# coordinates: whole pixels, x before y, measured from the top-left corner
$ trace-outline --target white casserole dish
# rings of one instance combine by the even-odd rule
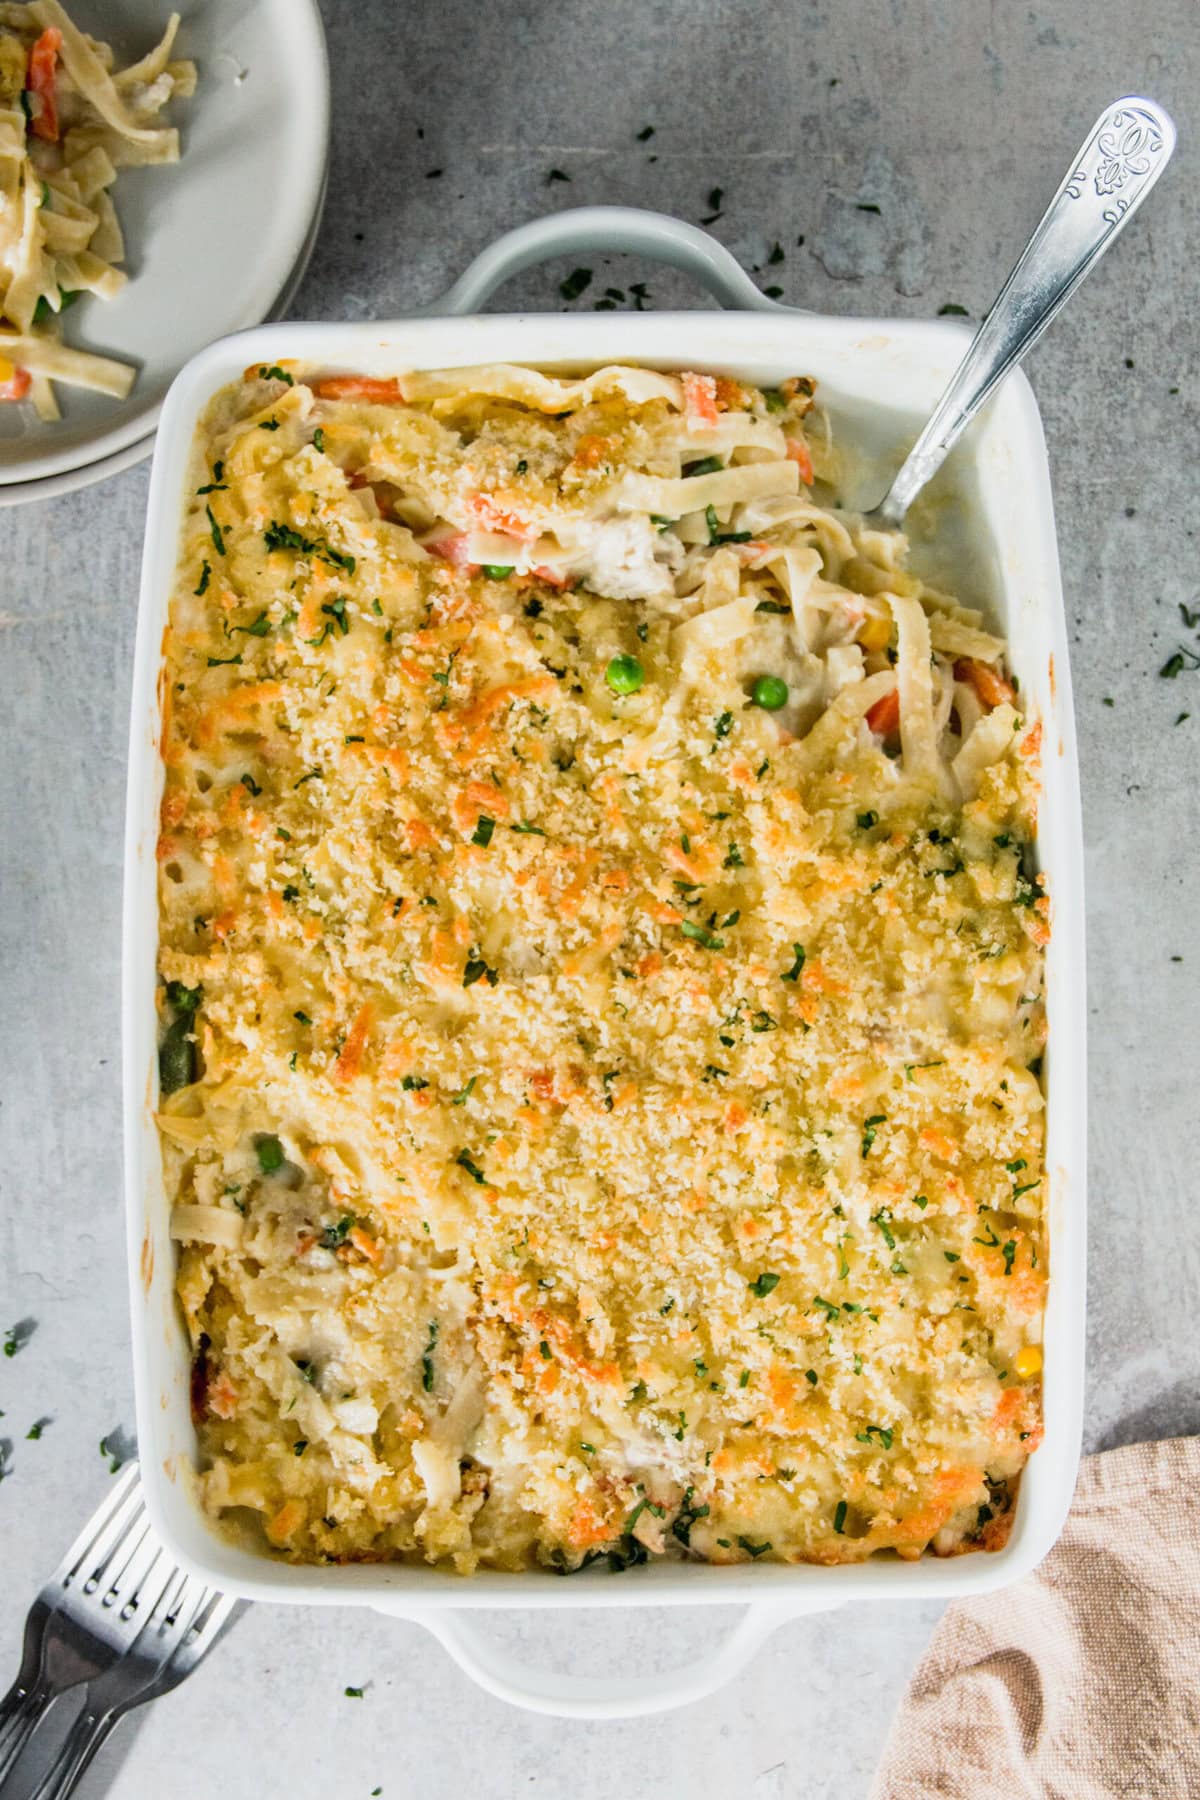
[[[133,690],[126,844],[123,995],[126,1179],[138,1432],[148,1504],[155,1524],[180,1561],[226,1591],[273,1602],[364,1605],[424,1624],[483,1687],[517,1704],[560,1715],[620,1718],[696,1700],[733,1675],[771,1631],[791,1617],[865,1599],[944,1599],[1003,1586],[1028,1572],[1047,1552],[1061,1527],[1074,1485],[1081,1427],[1085,1279],[1085,1028],[1081,825],[1066,635],[1046,452],[1036,403],[1023,375],[1010,375],[956,452],[948,475],[962,502],[977,560],[970,598],[990,606],[1007,636],[1022,693],[1045,725],[1039,853],[1053,903],[1053,935],[1048,957],[1048,1141],[1050,1277],[1045,1326],[1045,1440],[1022,1477],[1013,1533],[1003,1551],[908,1563],[883,1559],[851,1567],[647,1564],[616,1576],[595,1569],[566,1580],[551,1573],[484,1573],[467,1580],[408,1565],[292,1566],[225,1542],[198,1511],[187,1480],[196,1445],[189,1412],[189,1350],[173,1292],[174,1260],[153,1110],[157,1092],[155,985],[160,660],[194,426],[212,394],[253,362],[293,357],[382,376],[398,370],[497,361],[576,366],[621,361],[733,373],[766,387],[793,373],[815,374],[840,438],[896,465],[964,350],[965,328],[954,324],[827,318],[769,302],[723,248],[701,231],[654,213],[596,207],[541,220],[500,238],[426,314],[385,323],[271,325],[219,341],[193,359],[174,382],[163,409],[151,480]],[[699,1663],[668,1672],[599,1680],[521,1669],[493,1653],[468,1616],[472,1609],[698,1604],[749,1605],[730,1635]],[[508,275],[550,255],[632,250],[691,271],[729,311],[468,317]]]

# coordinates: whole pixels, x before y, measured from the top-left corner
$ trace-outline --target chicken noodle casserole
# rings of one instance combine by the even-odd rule
[[[370,379],[262,364],[213,402],[201,431],[165,650],[161,878],[161,1138],[193,1368],[204,1505],[231,1528],[300,1561],[404,1558],[471,1570],[673,1559],[857,1561],[888,1547],[906,1558],[1004,1543],[1020,1468],[1039,1441],[1043,1240],[1042,957],[1048,904],[1029,868],[1039,741],[982,619],[905,571],[905,542],[837,509],[838,457],[803,377],[764,393],[731,380],[614,366],[570,381],[506,365]]]
[[[60,417],[52,385],[57,381],[123,399],[132,387],[136,371],[123,362],[64,346],[59,329],[61,312],[85,292],[111,300],[125,285],[123,236],[109,192],[121,167],[174,162],[179,158],[178,132],[154,122],[168,100],[194,91],[196,70],[191,62],[169,60],[180,18],[173,13],[158,45],[136,63],[116,70],[112,48],[78,30],[57,0],[0,1],[0,402],[28,401],[43,421]]]

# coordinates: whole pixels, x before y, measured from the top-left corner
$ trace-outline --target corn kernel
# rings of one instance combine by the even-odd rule
[[[882,650],[889,644],[891,633],[891,626],[889,620],[877,615],[869,615],[857,635],[857,641],[864,650],[871,651]]]
[[[1039,1345],[1029,1344],[1021,1348],[1014,1360],[1014,1371],[1023,1380],[1030,1380],[1040,1372],[1043,1365],[1043,1354]]]
[[[0,355],[0,386],[6,385],[14,380],[16,373],[15,365],[8,359]]]

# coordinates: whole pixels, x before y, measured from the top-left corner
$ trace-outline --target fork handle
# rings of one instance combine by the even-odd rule
[[[60,1694],[56,1684],[41,1676],[25,1685],[20,1678],[0,1705],[0,1794],[7,1786],[9,1777],[20,1763],[39,1724]]]
[[[122,1715],[125,1708],[113,1708],[95,1712],[85,1703],[55,1758],[38,1783],[29,1793],[28,1800],[64,1800],[73,1793],[93,1758]]]

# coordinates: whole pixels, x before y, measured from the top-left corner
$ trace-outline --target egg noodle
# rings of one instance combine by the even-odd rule
[[[0,1],[0,401],[29,401],[43,421],[60,417],[53,386],[56,382],[122,398],[131,390],[136,370],[123,362],[63,345],[59,329],[61,312],[84,292],[111,300],[125,285],[123,237],[110,193],[120,167],[179,161],[178,132],[152,123],[168,100],[194,92],[196,70],[191,62],[169,60],[180,18],[173,13],[158,45],[136,63],[117,71],[111,48],[79,31],[57,0]]]
[[[1019,1471],[1041,1436],[1040,1335],[1045,1280],[1042,954],[1050,904],[1031,868],[1039,739],[983,619],[906,571],[904,539],[838,509],[840,458],[805,377],[766,393],[730,379],[611,366],[574,379],[503,365],[370,378],[262,364],[214,400],[200,430],[165,650],[160,897],[161,1139],[189,1335],[203,1503],[232,1532],[299,1561],[409,1559],[469,1571],[671,1558],[842,1562],[998,1547],[1008,1534]]]

